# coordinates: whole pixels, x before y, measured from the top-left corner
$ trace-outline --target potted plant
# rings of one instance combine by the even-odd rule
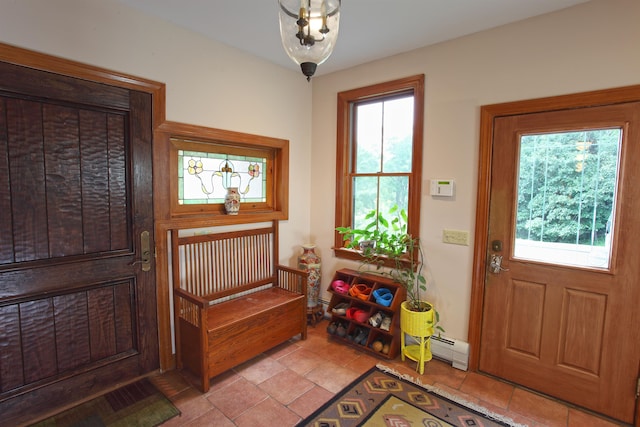
[[[422,272],[424,265],[424,254],[418,238],[411,237],[407,229],[407,215],[405,209],[399,209],[396,204],[385,214],[372,209],[364,218],[366,222],[363,228],[337,227],[336,229],[343,237],[347,248],[360,249],[362,254],[362,261],[361,268],[367,268],[370,273],[373,267],[374,272],[391,278],[402,285],[407,290],[407,300],[405,305],[408,310],[415,312],[430,312],[432,327],[440,332],[444,332],[443,328],[438,325],[439,315],[430,303],[421,298],[421,292],[426,292],[427,282]],[[360,246],[363,241],[366,245]]]
[[[385,275],[402,285],[407,290],[407,300],[401,303],[400,318],[401,340],[401,355],[403,360],[407,357],[417,362],[417,369],[422,375],[424,371],[424,363],[432,359],[430,336],[436,331],[445,332],[439,324],[439,314],[432,304],[421,298],[421,292],[426,292],[427,282],[422,272],[424,265],[424,254],[419,241],[408,233],[406,211],[394,205],[388,212],[390,220],[381,213],[374,210],[368,213],[364,219],[370,221],[361,229],[346,227],[336,228],[346,242],[346,248],[360,248],[362,255],[362,267],[375,268],[374,273]],[[405,345],[407,335],[412,336],[417,344]],[[366,242],[365,246],[360,244]]]

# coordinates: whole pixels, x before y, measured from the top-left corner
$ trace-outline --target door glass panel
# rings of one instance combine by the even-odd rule
[[[520,139],[518,174],[516,230],[513,256],[518,258],[564,265],[607,269],[610,265],[611,247],[620,147],[622,132],[621,128],[522,135]]]

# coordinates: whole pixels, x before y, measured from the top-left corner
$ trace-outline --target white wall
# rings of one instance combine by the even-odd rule
[[[334,204],[327,201],[335,200],[336,118],[337,92],[422,73],[426,76],[422,214],[420,231],[430,270],[429,299],[437,305],[447,336],[467,340],[472,271],[478,156],[480,106],[490,104],[629,85],[640,84],[640,0],[596,0],[572,8],[399,55],[343,71],[315,78],[313,87],[311,232],[323,261],[323,290],[328,286],[332,274],[337,268],[358,266],[333,257]],[[455,178],[457,186],[454,200],[434,199],[428,195],[429,178]],[[467,246],[442,244],[441,235],[444,228],[467,230],[471,233],[471,244]]]
[[[310,210],[309,192],[310,172],[311,87],[299,72],[294,72],[194,34],[173,25],[145,15],[114,0],[0,0],[0,42],[161,82],[166,84],[166,120],[286,139],[290,140],[290,194],[289,221],[281,223],[281,261],[288,262],[301,252],[300,244],[308,241]]]

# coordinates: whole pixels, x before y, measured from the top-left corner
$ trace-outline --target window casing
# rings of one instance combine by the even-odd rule
[[[384,214],[394,203],[408,211],[408,233],[419,238],[424,104],[424,74],[338,93],[336,195],[336,206],[335,219],[336,227],[358,227],[358,219],[373,209],[378,209]],[[410,135],[411,141],[410,153],[402,157],[390,148],[392,139],[389,135]],[[334,250],[337,257],[360,260],[360,254],[353,250],[344,248],[343,236],[335,232]],[[368,144],[379,137],[379,161],[363,161],[364,150],[362,144]],[[385,122],[385,117],[407,110],[412,116],[413,121],[395,120]],[[375,201],[358,189],[375,187]],[[413,128],[404,131],[391,128],[397,122]],[[372,123],[377,121],[371,136],[363,122]],[[407,101],[411,103],[411,97],[413,101],[412,108],[407,109]],[[381,191],[391,197],[380,197]],[[392,191],[391,189],[402,189],[403,193]]]

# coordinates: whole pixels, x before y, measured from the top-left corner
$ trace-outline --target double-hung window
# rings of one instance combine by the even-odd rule
[[[407,212],[407,231],[414,237],[419,237],[420,199],[424,105],[424,75],[420,75],[338,93],[338,121],[336,188],[336,227],[362,228],[368,220],[364,217],[373,210],[385,215],[394,205]],[[335,252],[338,257],[358,259],[359,255],[344,248],[343,236],[335,232]]]

